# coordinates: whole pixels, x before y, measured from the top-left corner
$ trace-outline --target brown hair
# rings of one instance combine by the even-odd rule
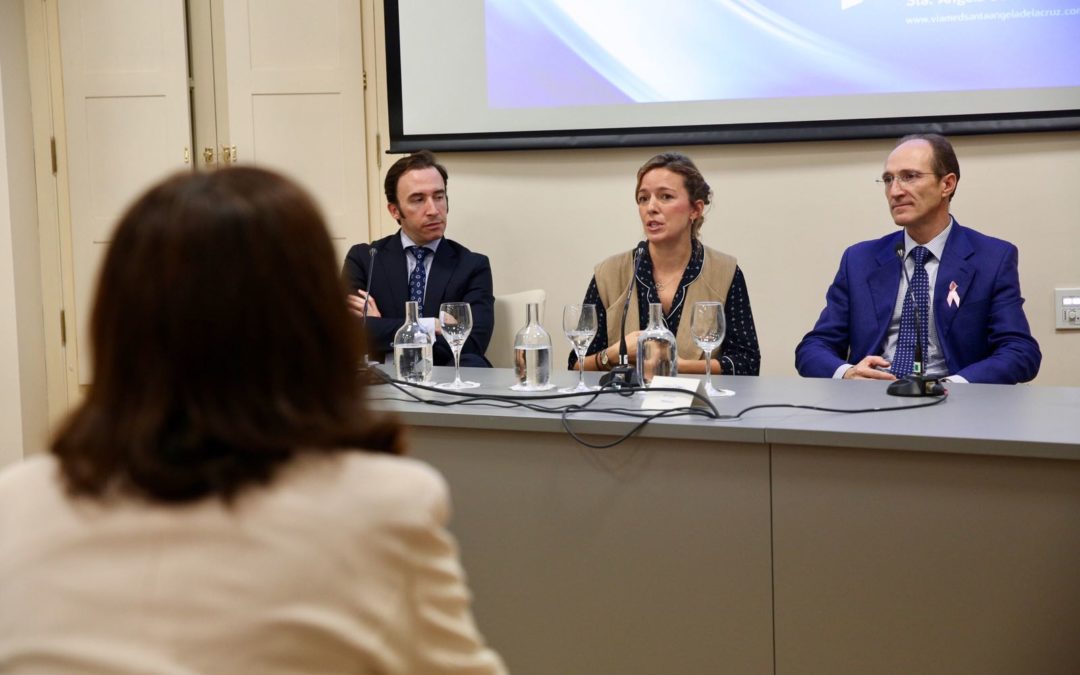
[[[666,169],[682,176],[691,204],[700,200],[706,205],[711,204],[712,190],[699,170],[690,158],[678,152],[666,152],[654,156],[639,168],[637,175],[637,182],[635,188],[635,197],[640,188],[643,177],[652,170],[661,168]],[[691,223],[691,234],[694,239],[698,238],[704,219],[703,213]]]
[[[398,453],[400,432],[397,423],[372,419],[363,409],[363,389],[356,376],[361,343],[357,325],[348,317],[331,241],[320,213],[310,197],[292,181],[263,169],[236,167],[209,173],[175,175],[148,190],[121,218],[102,266],[90,322],[94,379],[83,402],[59,429],[52,446],[70,494],[102,497],[117,491],[137,494],[154,501],[185,502],[212,495],[229,499],[247,485],[269,483],[281,466],[298,454],[338,452],[351,447]]]
[[[400,178],[407,172],[420,169],[435,168],[444,180],[444,188],[448,183],[448,171],[437,160],[434,154],[426,150],[420,150],[397,160],[389,169],[384,181],[384,191],[388,203],[398,206],[397,189]]]
[[[921,140],[927,142],[932,148],[932,168],[936,177],[940,179],[949,173],[956,174],[958,184],[960,176],[960,170],[957,156],[954,149],[949,140],[940,134],[932,133],[920,133],[902,136],[897,142],[895,148],[909,141]],[[955,195],[956,187],[949,196],[949,202]]]

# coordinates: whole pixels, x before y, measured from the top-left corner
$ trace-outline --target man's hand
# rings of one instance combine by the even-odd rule
[[[895,380],[896,378],[892,373],[885,370],[892,364],[880,356],[871,355],[866,357],[845,372],[843,376],[844,379],[864,379],[887,380]]]
[[[359,317],[362,318],[366,315],[373,318],[380,318],[381,314],[373,297],[363,290],[357,290],[355,294],[351,294],[346,297],[347,306],[350,312]]]

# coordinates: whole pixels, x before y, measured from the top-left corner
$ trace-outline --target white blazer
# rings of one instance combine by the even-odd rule
[[[139,673],[148,675],[330,673],[505,673],[498,655],[485,646],[470,613],[470,599],[454,540],[445,527],[449,517],[448,489],[442,477],[428,465],[407,458],[356,452],[294,460],[269,487],[251,487],[230,507],[213,498],[184,506],[151,504],[128,498],[107,503],[67,497],[59,480],[54,457],[33,457],[0,473],[0,673]]]

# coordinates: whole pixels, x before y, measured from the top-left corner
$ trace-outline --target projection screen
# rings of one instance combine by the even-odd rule
[[[503,149],[661,145],[882,137],[929,130],[952,134],[1080,129],[1080,0],[613,0],[384,0],[391,151]]]

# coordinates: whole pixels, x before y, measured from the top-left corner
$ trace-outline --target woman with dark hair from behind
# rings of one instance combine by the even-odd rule
[[[275,173],[253,168],[231,168],[212,173],[175,175],[149,190],[123,215],[102,267],[91,323],[93,382],[81,404],[57,432],[50,455],[30,458],[0,474],[0,671],[7,673],[501,673],[506,669],[476,630],[454,541],[446,529],[449,493],[440,475],[425,464],[401,457],[401,429],[366,411],[356,370],[362,342],[343,304],[335,254],[318,208],[298,186]]]

